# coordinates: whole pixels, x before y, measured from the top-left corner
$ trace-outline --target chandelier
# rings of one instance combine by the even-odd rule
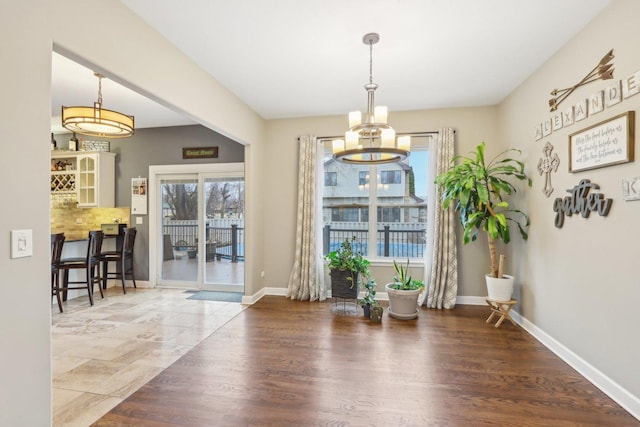
[[[98,92],[98,98],[93,107],[86,107],[80,106],[68,107],[62,106],[62,126],[72,132],[92,136],[115,138],[124,138],[132,136],[134,132],[134,117],[130,116],[114,111],[102,108],[102,86],[101,82],[104,76],[98,73],[93,73],[99,79]]]
[[[373,45],[379,41],[379,33],[368,33],[363,36],[363,43],[369,45],[370,60],[369,67],[369,83],[364,86],[367,93],[367,109],[364,114],[359,111],[349,112],[349,129],[345,134],[345,138],[333,140],[333,158],[338,161],[353,164],[377,164],[398,162],[407,158],[410,154],[410,136],[401,136],[397,137],[393,128],[387,124],[388,107],[382,106],[375,107],[374,94],[378,86],[372,80],[372,53]]]

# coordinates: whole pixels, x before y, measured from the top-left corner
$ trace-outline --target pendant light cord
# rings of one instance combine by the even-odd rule
[[[101,106],[102,104],[102,79],[104,76],[99,73],[95,72],[94,71],[94,75],[98,78],[99,82],[98,89],[98,101],[97,101]]]

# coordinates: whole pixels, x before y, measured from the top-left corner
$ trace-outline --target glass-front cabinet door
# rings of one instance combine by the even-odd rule
[[[93,206],[97,206],[97,192],[96,183],[97,165],[96,156],[89,155],[87,156],[79,156],[78,161],[78,203],[80,207]]]

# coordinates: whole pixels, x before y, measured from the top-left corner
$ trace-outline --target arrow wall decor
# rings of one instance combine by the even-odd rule
[[[599,80],[605,80],[612,79],[614,70],[613,65],[609,63],[614,59],[613,49],[606,53],[602,58],[598,64],[578,83],[570,87],[562,89],[555,89],[551,91],[552,98],[549,100],[550,112],[556,111],[559,104],[563,101],[574,91],[578,88],[592,82]]]

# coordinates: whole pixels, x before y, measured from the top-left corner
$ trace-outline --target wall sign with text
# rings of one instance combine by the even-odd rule
[[[569,171],[573,173],[591,169],[629,162],[634,160],[634,111],[630,111],[596,124],[578,132],[569,135]]]
[[[554,224],[558,228],[562,228],[566,216],[570,216],[579,214],[584,218],[589,218],[591,212],[596,212],[601,216],[607,216],[610,210],[612,202],[612,198],[605,198],[603,194],[598,191],[600,188],[598,184],[593,183],[588,179],[581,179],[578,184],[571,189],[565,191],[571,194],[563,198],[556,198],[553,205],[553,210],[556,214]],[[594,193],[590,190],[596,190]]]
[[[200,147],[184,148],[182,149],[183,153],[183,159],[189,159],[212,158],[218,158],[218,147],[217,146],[213,147]]]

